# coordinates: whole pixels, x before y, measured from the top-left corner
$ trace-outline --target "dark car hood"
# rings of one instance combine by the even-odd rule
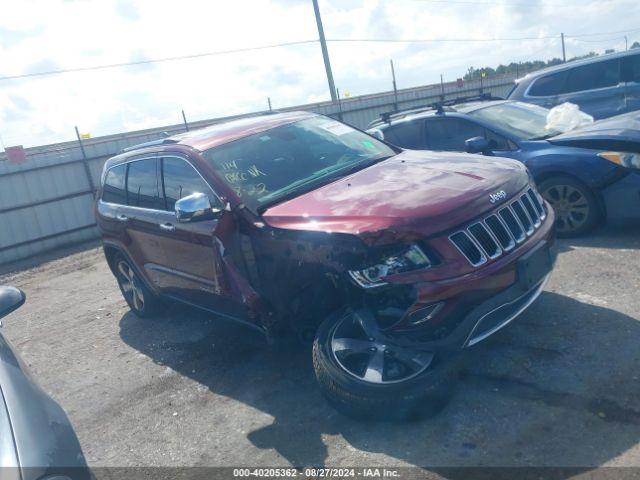
[[[86,468],[86,464],[76,436],[64,411],[33,382],[19,359],[13,351],[8,341],[0,334],[0,399],[4,398],[4,404],[0,404],[0,408],[6,409],[11,427],[10,431],[0,431],[0,436],[9,436],[13,433],[17,454],[22,470],[23,479],[39,477],[45,470],[49,472],[60,471],[57,467]]]
[[[636,111],[600,120],[591,124],[556,136],[549,139],[551,143],[562,145],[569,145],[582,146],[588,148],[616,148],[607,146],[618,142],[624,144],[633,145],[640,148],[640,111]],[[594,141],[593,147],[587,144],[590,141]]]
[[[525,167],[519,162],[502,158],[447,152],[430,152],[405,150],[400,154],[317,189],[268,209],[263,215],[265,222],[273,227],[298,230],[355,234],[370,242],[392,240],[400,232],[412,232],[422,237],[455,227],[494,207],[490,200],[489,194],[504,190],[509,198],[526,186],[528,179]]]

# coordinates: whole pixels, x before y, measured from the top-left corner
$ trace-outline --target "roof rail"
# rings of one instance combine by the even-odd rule
[[[454,98],[434,103],[435,106],[452,106],[457,104],[464,103],[472,101],[477,101],[500,100],[504,100],[504,98],[492,95],[491,93],[480,93],[482,94]]]
[[[170,137],[168,138],[164,138],[150,141],[138,144],[122,149],[121,153],[129,152],[135,150],[159,145],[168,144],[173,144],[179,141]]]
[[[504,100],[505,98],[494,96],[490,93],[482,93],[484,94],[462,97],[458,97],[446,100],[408,108],[409,109],[395,110],[381,113],[379,119],[375,120],[369,124],[369,128],[382,123],[389,123],[393,119],[404,117],[411,114],[421,113],[427,111],[434,110],[438,113],[442,113],[445,111],[445,107],[449,107],[458,104],[471,101]],[[453,109],[446,109],[450,111]]]
[[[409,114],[420,113],[425,111],[434,110],[434,105],[430,104],[428,105],[424,105],[413,107],[407,109],[401,110],[396,110],[380,113],[380,120],[374,120],[371,125],[378,123],[389,123],[393,119],[409,115]]]

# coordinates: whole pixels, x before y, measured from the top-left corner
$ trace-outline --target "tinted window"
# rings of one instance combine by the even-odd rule
[[[162,158],[163,184],[166,209],[170,211],[174,211],[175,202],[184,197],[197,192],[209,195],[212,205],[216,205],[217,199],[209,187],[191,165],[184,160],[172,157]]]
[[[536,79],[530,88],[527,94],[531,96],[550,96],[559,94],[563,91],[565,80],[567,76],[567,71],[563,71],[553,74],[544,76]]]
[[[427,137],[430,148],[434,150],[461,151],[465,151],[465,141],[470,138],[480,136],[484,136],[484,128],[481,126],[463,119],[449,117],[451,118],[441,118],[431,119],[426,122]]]
[[[126,204],[125,181],[127,164],[122,164],[109,169],[106,175],[105,182],[103,186],[102,199],[105,202],[120,204]]]
[[[383,131],[384,139],[390,143],[403,148],[414,149],[422,149],[426,147],[422,130],[423,121],[409,121],[390,126]]]
[[[568,93],[608,87],[619,85],[620,79],[620,74],[619,70],[620,62],[618,58],[577,67],[571,69],[563,92]]]
[[[636,82],[640,83],[640,55],[634,55],[623,58],[623,71],[624,81],[631,82]]]
[[[157,180],[157,159],[149,159],[130,162],[128,170],[127,181],[128,205],[146,208],[156,209],[161,207],[161,202],[158,189]]]

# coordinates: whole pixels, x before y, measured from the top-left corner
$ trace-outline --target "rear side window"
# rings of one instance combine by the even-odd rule
[[[128,205],[144,208],[155,209],[161,208],[161,200],[159,194],[157,178],[157,159],[146,159],[144,160],[134,161],[129,163],[127,178],[127,189]]]
[[[176,201],[184,197],[197,192],[207,194],[213,206],[217,203],[217,199],[206,182],[201,177],[191,165],[184,160],[173,157],[162,158],[162,173],[165,202],[165,208],[170,211],[174,210]]]
[[[424,149],[426,146],[423,131],[423,121],[408,121],[393,125],[383,130],[384,139],[391,144],[404,148],[411,149]]]
[[[567,75],[567,71],[562,71],[557,73],[552,74],[537,78],[527,93],[530,96],[550,96],[557,95],[563,91],[565,82]]]
[[[640,55],[634,55],[623,58],[623,79],[627,82],[631,82],[640,83]]]
[[[566,84],[564,89],[564,93],[576,92],[615,86],[620,83],[620,59],[610,59],[612,60],[603,61],[573,68],[569,72]]]
[[[466,151],[465,141],[470,138],[479,136],[484,137],[485,132],[483,127],[472,122],[459,118],[448,117],[450,118],[437,118],[431,119],[426,122],[426,130],[429,146],[432,150],[457,151]]]
[[[122,164],[111,168],[107,171],[103,188],[102,197],[102,201],[117,204],[126,204],[126,193],[125,189],[126,171],[127,164]]]

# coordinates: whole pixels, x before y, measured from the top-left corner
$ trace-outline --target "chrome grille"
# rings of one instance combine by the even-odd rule
[[[492,232],[493,232],[500,244],[502,249],[505,251],[511,250],[515,245],[515,241],[511,234],[504,223],[497,215],[493,214],[485,219],[485,223]]]
[[[472,265],[477,266],[485,263],[487,259],[479,246],[466,232],[458,232],[450,236],[451,241]]]
[[[498,243],[494,237],[483,223],[477,223],[468,227],[468,231],[471,235],[479,244],[489,258],[495,258],[502,253]]]
[[[502,207],[499,211],[488,216],[482,220],[474,223],[459,231],[449,236],[450,240],[473,266],[478,266],[509,251],[534,233],[547,216],[538,194],[530,187],[526,192],[510,202],[507,206]]]
[[[541,221],[543,221],[546,217],[546,213],[542,205],[540,197],[536,194],[533,189],[530,188],[527,192],[539,216]]]
[[[534,228],[530,219],[523,206],[521,202],[515,201],[510,206],[516,215],[521,225],[524,229],[528,236],[532,233]]]

